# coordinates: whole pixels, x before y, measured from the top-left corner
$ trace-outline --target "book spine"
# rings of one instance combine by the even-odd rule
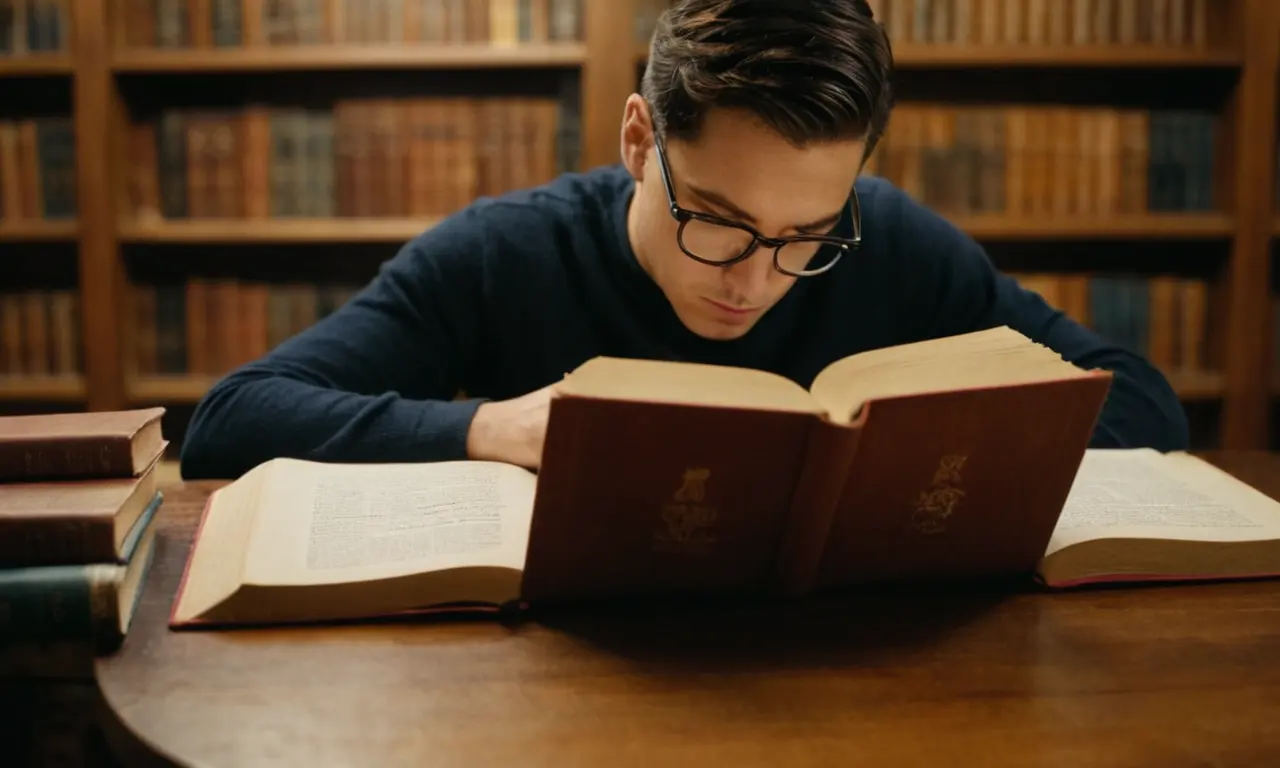
[[[45,642],[84,639],[110,644],[119,637],[119,615],[116,597],[117,565],[89,565],[16,568],[0,570],[0,643]]]
[[[125,478],[135,476],[131,441],[126,439],[88,437],[60,440],[22,441],[0,441],[0,481],[34,482],[44,480],[67,479]]]
[[[862,425],[842,426],[823,420],[816,420],[811,432],[804,464],[790,507],[784,539],[778,553],[772,590],[779,597],[798,597],[809,591],[817,580],[829,534],[847,482],[862,432]]]

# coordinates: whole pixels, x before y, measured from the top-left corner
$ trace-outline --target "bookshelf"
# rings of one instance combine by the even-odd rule
[[[74,241],[78,235],[78,228],[75,221],[42,220],[20,220],[12,222],[0,221],[0,243],[26,242],[65,242]]]
[[[396,245],[406,242],[434,224],[432,219],[386,218],[316,218],[311,219],[263,220],[238,221],[234,226],[219,219],[182,221],[126,222],[119,227],[119,241],[125,244],[199,244],[210,243],[229,244],[378,243]]]
[[[33,53],[20,57],[16,56],[0,60],[0,79],[66,76],[74,73],[75,63],[71,56],[59,53]]]
[[[123,74],[161,73],[209,73],[303,71],[311,72],[365,70],[491,68],[578,67],[586,60],[586,45],[577,43],[499,45],[462,43],[434,48],[399,45],[378,46],[355,44],[298,46],[292,49],[192,50],[130,50],[116,53],[111,60],[111,71]]]
[[[979,240],[1085,240],[1103,238],[1136,239],[1167,237],[1194,239],[1226,239],[1232,237],[1235,227],[1232,217],[1225,214],[1209,212],[1182,215],[1134,214],[1106,216],[1076,215],[1069,218],[1038,215],[1020,216],[993,214],[956,214],[948,217],[951,222]]]
[[[472,186],[437,200],[386,199],[375,209],[357,210],[334,192],[321,204],[301,203],[286,213],[241,170],[230,196],[211,196],[180,216],[166,215],[160,189],[140,187],[139,172],[159,163],[165,116],[176,116],[207,143],[227,126],[268,125],[278,109],[303,110],[336,145],[347,119],[374,121],[379,103],[445,98],[577,105],[554,121],[556,136],[571,121],[577,143],[572,166],[586,168],[616,161],[620,110],[643,62],[653,0],[527,0],[464,0],[474,16],[428,19],[435,0],[405,0],[403,19],[353,17],[342,0],[324,0],[315,19],[289,10],[306,6],[257,0],[160,0],[152,17],[134,0],[67,0],[61,29],[75,31],[50,50],[17,52],[0,28],[0,122],[61,115],[74,125],[75,210],[71,218],[0,217],[0,268],[21,276],[42,270],[44,260],[72,259],[80,367],[65,373],[0,374],[0,410],[7,405],[102,409],[152,404],[191,406],[227,366],[268,345],[293,326],[281,323],[266,339],[214,339],[191,371],[165,358],[179,342],[138,319],[148,312],[174,311],[174,295],[193,279],[208,291],[200,300],[224,313],[259,316],[278,304],[299,307],[293,323],[313,322],[330,300],[296,293],[300,282],[327,283],[342,291],[372,275],[377,263],[483,188],[532,183],[551,168],[488,179],[483,163],[467,170]],[[888,22],[903,85],[887,146],[908,146],[909,112],[916,104],[945,104],[956,90],[957,103],[1002,108],[1007,121],[1028,94],[1063,87],[1065,107],[1101,109],[1102,94],[1115,85],[1137,95],[1116,109],[1213,113],[1212,205],[1184,201],[1157,208],[1054,201],[1051,192],[1023,208],[952,204],[945,196],[930,203],[996,253],[1076,248],[1090,273],[1159,273],[1178,252],[1178,272],[1202,277],[1207,334],[1199,342],[1163,340],[1179,349],[1198,345],[1205,360],[1166,371],[1184,403],[1210,411],[1214,446],[1245,448],[1267,445],[1272,389],[1280,398],[1280,365],[1271,361],[1271,336],[1256,329],[1271,326],[1272,239],[1280,236],[1275,164],[1258,161],[1275,155],[1280,5],[1269,0],[1116,0],[1111,36],[1076,34],[1084,3],[1018,4],[1047,9],[1038,25],[1012,15],[998,0],[873,1]],[[1143,20],[1138,6],[1187,10],[1182,22]],[[50,87],[67,91],[65,110],[31,95]],[[189,3],[210,13],[207,25],[173,13]],[[1042,267],[1019,256],[1008,269],[1035,279]],[[1190,91],[1193,102],[1161,105],[1163,92]],[[548,128],[528,118],[541,148],[551,147]],[[513,106],[497,120],[515,125],[525,106]],[[261,287],[268,283],[293,287],[286,299]],[[227,202],[258,196],[254,213]],[[918,7],[933,8],[932,16],[901,21]],[[935,124],[922,117],[921,147]],[[196,167],[216,183],[217,164]],[[1084,144],[1063,150],[1079,159]],[[1000,6],[998,23],[985,9]]]

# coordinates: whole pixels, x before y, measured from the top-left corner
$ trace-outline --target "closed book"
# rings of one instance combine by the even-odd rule
[[[0,568],[125,562],[129,537],[157,490],[156,462],[139,477],[51,482],[0,484]]]
[[[117,647],[130,626],[145,577],[152,562],[156,527],[154,517],[164,498],[157,491],[125,541],[123,561],[84,564],[0,569],[0,653],[5,653],[9,647],[21,648],[37,644],[56,644],[70,641],[83,642],[97,651],[106,651]]]
[[[388,464],[338,464],[279,458],[260,465],[210,495],[169,620],[172,627],[217,626],[359,618],[403,612],[495,608],[658,594],[790,595],[874,581],[948,580],[1014,573],[1031,577],[1044,553],[1109,389],[1111,373],[1081,369],[1007,327],[856,354],[820,371],[809,389],[764,371],[676,362],[596,358],[575,369],[556,387],[539,471],[488,461]]]
[[[168,445],[163,436],[161,419],[166,410],[161,407],[129,410],[46,414],[0,417],[0,483],[22,481],[138,477],[157,461]]]

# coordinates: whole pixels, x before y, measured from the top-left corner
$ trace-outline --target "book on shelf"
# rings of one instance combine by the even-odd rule
[[[327,44],[438,44],[487,43],[499,46],[580,41],[582,37],[583,0],[345,0],[330,0],[326,3],[285,0],[250,5],[238,0],[204,0],[205,13],[189,15],[191,0],[123,0],[124,44],[130,48],[192,49],[208,48],[233,49],[250,46],[281,48]]]
[[[0,0],[0,66],[8,59],[23,57],[33,54],[43,54],[66,51],[70,25],[70,4],[64,0]]]
[[[451,96],[338,99],[326,108],[284,107],[260,104],[220,109],[168,109],[153,118],[132,121],[128,128],[127,188],[132,217],[141,224],[180,220],[366,218],[437,218],[457,211],[479,196],[491,196],[548,182],[561,172],[577,170],[581,151],[580,116],[576,81],[562,77],[558,96]]]
[[[167,376],[214,377],[257,359],[339,309],[357,293],[361,286],[351,283],[311,283],[294,280],[278,282],[192,276],[181,283],[130,286],[134,320],[129,362],[134,373],[142,377]]]
[[[1068,46],[1063,55],[1070,56],[1070,47],[1097,46],[1150,46],[1166,48],[1201,49],[1208,47],[1212,24],[1209,0],[1159,0],[1154,2],[1139,0],[1054,0],[1050,2],[1010,0],[868,0],[875,19],[882,24],[893,45],[922,44],[952,47],[1005,45]],[[654,32],[658,16],[670,6],[672,0],[633,0],[634,26],[636,42],[647,42]]]
[[[1009,276],[1075,321],[1091,329],[1109,341],[1146,358],[1152,365],[1165,372],[1204,372],[1216,370],[1218,361],[1211,359],[1208,341],[1212,336],[1211,290],[1208,280],[1171,274],[1146,275],[1075,271],[1067,273],[1031,272],[1010,272]]]
[[[78,291],[71,288],[34,287],[18,291],[0,291],[0,378],[74,377],[84,374],[83,333],[81,327],[81,304]],[[0,459],[0,480],[4,474],[3,459]]]
[[[1045,0],[936,0],[927,3],[914,0],[870,0],[870,6],[893,44],[1066,46],[1068,51],[1075,46],[1148,46],[1166,48],[1203,49],[1209,46],[1216,10],[1211,13],[1209,0]]]
[[[77,215],[75,134],[72,117],[57,116],[0,121],[0,226],[23,220],[71,220]]]
[[[999,214],[1047,219],[1086,216],[1098,221],[1120,216],[1218,211],[1217,144],[1221,132],[1219,115],[1210,111],[1162,110],[1029,104],[978,106],[920,103],[894,107],[894,130],[879,143],[864,172],[885,177],[926,206],[946,216]]]
[[[169,619],[173,628],[362,618],[406,611],[547,603],[661,593],[794,595],[858,582],[957,578],[1033,570],[1042,558],[1111,384],[1111,372],[1079,368],[1014,331],[1004,327],[851,355],[820,371],[808,389],[769,372],[711,365],[602,357],[585,362],[562,380],[552,401],[541,466],[537,472],[498,462],[460,461],[423,464],[337,464],[278,458],[261,464],[209,496]]]

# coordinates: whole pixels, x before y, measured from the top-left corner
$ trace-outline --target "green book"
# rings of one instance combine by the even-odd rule
[[[99,652],[118,648],[129,628],[145,577],[153,559],[155,532],[154,517],[163,500],[163,493],[157,492],[129,533],[124,545],[122,562],[30,567],[0,569],[0,654],[7,646],[70,640],[90,642]]]

